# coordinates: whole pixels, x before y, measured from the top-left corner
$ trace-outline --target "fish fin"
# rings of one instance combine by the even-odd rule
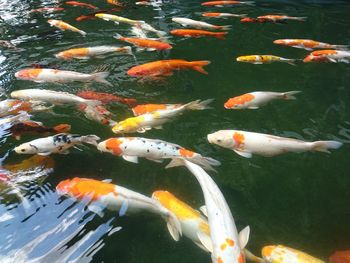
[[[202,101],[198,100],[188,103],[185,105],[186,109],[191,110],[202,110],[209,109],[212,107],[208,107],[208,103],[209,105],[215,99],[209,99]]]
[[[140,133],[144,133],[148,130],[145,128],[140,128],[136,130],[138,131],[136,132]]]
[[[167,164],[165,168],[168,169],[166,168],[171,168],[179,166],[183,166],[184,164],[183,160],[180,158],[173,158],[168,165]]]
[[[93,80],[97,82],[106,84],[108,86],[113,87],[113,85],[105,79],[108,77],[109,73],[110,72],[99,72],[91,74]]]
[[[79,30],[78,33],[85,37],[87,34],[85,31]]]
[[[51,154],[51,152],[41,152],[36,154],[39,154],[37,155],[43,156],[47,156]]]
[[[69,150],[65,150],[58,153],[61,154],[66,155],[70,153],[70,151]]]
[[[305,22],[307,19],[307,17],[299,17],[294,20]]]
[[[302,48],[308,51],[313,51],[313,48],[309,48],[306,47]]]
[[[21,135],[16,135],[14,136],[16,140],[21,140]]]
[[[121,207],[119,211],[119,216],[124,216],[126,214],[129,204],[127,199],[126,198],[124,202],[123,202]]]
[[[148,160],[158,163],[163,163],[164,160],[163,159],[159,159],[145,158]]]
[[[315,151],[330,153],[329,149],[336,149],[340,148],[343,144],[343,143],[336,141],[316,141],[311,143],[312,145],[312,150]]]
[[[207,207],[204,205],[200,207],[200,211],[207,217],[208,217]]]
[[[195,62],[191,62],[192,66],[193,69],[203,74],[208,75],[208,72],[204,70],[204,68],[203,67],[211,63],[209,62],[211,61],[193,61]]]
[[[289,59],[285,61],[287,62],[286,63],[290,64],[291,65],[296,66],[296,61],[298,60],[294,59]]]
[[[248,152],[238,151],[240,150],[234,150],[237,154],[243,157],[248,158],[252,158],[252,153]]]
[[[175,241],[178,241],[182,233],[181,225],[178,219],[169,209],[165,219],[167,223],[167,227],[170,234]]]
[[[231,29],[231,25],[225,25],[223,26],[217,26],[216,29],[225,30],[230,30]]]
[[[302,92],[300,91],[288,91],[290,92],[286,92],[282,93],[283,99],[288,100],[294,100],[297,98],[294,96],[293,95],[300,93]]]
[[[332,45],[333,47],[333,49],[342,50],[348,50],[350,47],[350,45]]]
[[[103,180],[102,181],[102,182],[109,183],[113,182],[112,181],[112,179],[105,179]]]
[[[81,138],[81,142],[87,143],[92,145],[97,146],[97,141],[101,139],[98,136],[94,135],[85,135],[87,136],[82,136]]]
[[[202,243],[195,241],[193,241],[198,247],[207,252],[211,252],[209,250],[202,245]]]
[[[112,21],[117,25],[121,24],[117,21]],[[108,21],[108,20],[107,19],[107,21]]]
[[[257,106],[252,106],[248,107],[248,109],[259,109],[259,107]]]
[[[103,209],[104,209],[101,205],[94,202],[92,202],[87,206],[88,210],[90,210],[92,212],[96,213],[98,216],[103,217],[104,215]]]
[[[212,240],[211,240],[210,236],[200,231],[198,231],[197,234],[197,236],[200,241],[205,248],[210,252],[214,251],[213,250]]]
[[[135,156],[122,155],[122,158],[127,161],[130,162],[134,163],[138,163],[138,158],[139,157]]]
[[[159,125],[161,126],[156,126],[152,128],[159,129],[163,129],[163,126]]]
[[[124,37],[120,34],[116,33],[113,37],[116,39],[120,39]]]
[[[242,230],[240,231],[239,236],[239,240],[240,248],[243,250],[246,246],[249,240],[250,231],[250,227],[248,226],[247,226]]]
[[[225,32],[218,32],[220,33],[215,33],[215,35],[213,35],[214,37],[218,39],[225,40],[225,36],[229,33]]]
[[[220,161],[214,159],[209,157],[204,157],[200,155],[196,155],[196,156],[189,158],[185,158],[185,159],[194,163],[200,166],[204,169],[208,171],[212,171],[217,172],[212,166],[219,166],[221,165]]]
[[[267,262],[263,259],[259,257],[254,255],[253,253],[246,249],[244,249],[243,252],[246,258],[249,262],[258,263],[265,263]]]
[[[125,46],[119,49],[126,54],[134,56],[134,54],[133,54],[131,46]]]
[[[248,5],[252,6],[255,6],[255,2],[253,1],[245,1],[240,3]]]
[[[139,51],[144,51],[146,49],[139,47],[138,48],[137,46],[136,51],[141,52]]]
[[[253,62],[252,64],[258,65],[265,64],[263,62]]]
[[[148,48],[145,50],[150,51],[156,51],[156,48]]]

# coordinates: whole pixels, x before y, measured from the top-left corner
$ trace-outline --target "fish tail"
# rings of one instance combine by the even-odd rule
[[[81,136],[81,142],[91,144],[95,146],[97,146],[97,141],[101,139],[98,136],[94,135],[87,135],[85,136]]]
[[[209,62],[211,61],[193,61],[195,62],[191,62],[192,66],[193,69],[203,74],[209,75],[208,74],[208,72],[203,69],[203,67],[211,63]]]
[[[343,50],[348,50],[350,47],[350,45],[332,45],[333,50],[334,49]]]
[[[225,40],[225,36],[229,33],[225,32],[218,32],[217,34],[216,32],[214,36],[213,34],[214,37],[222,40]]]
[[[211,166],[220,166],[221,164],[220,162],[212,158],[208,157],[204,157],[199,154],[189,158],[184,158],[187,160],[196,164],[200,166],[204,169],[208,171],[212,171],[216,172],[216,170]]]
[[[296,61],[298,61],[298,59],[286,59],[285,62],[291,65],[296,66]]]
[[[230,30],[231,29],[231,25],[225,25],[223,26],[216,26],[215,29],[224,30]]]
[[[85,37],[87,34],[85,31],[79,30],[78,33]]]
[[[296,17],[295,20],[305,22],[307,19],[307,17]]]
[[[22,112],[18,112],[20,113],[14,117],[13,116],[13,121],[17,121],[22,122],[28,121],[30,120],[30,116],[27,112],[23,111],[20,111]]]
[[[160,38],[164,38],[165,34],[166,35],[168,34],[164,31],[162,31],[158,30],[156,33]]]
[[[170,234],[175,241],[179,241],[179,239],[182,234],[181,224],[180,223],[177,217],[171,211],[167,210],[167,212],[164,217],[164,218],[167,223],[167,227]]]
[[[257,263],[265,263],[265,261],[261,258],[253,254],[253,253],[246,249],[243,250],[243,251],[246,258],[247,259],[252,262]]]
[[[116,39],[120,39],[124,37],[118,33],[116,33],[113,37]]]
[[[255,1],[246,1],[244,2],[240,2],[243,4],[250,5],[251,6],[255,6]]]
[[[125,46],[121,48],[118,48],[119,50],[122,49],[123,52],[129,55],[133,56],[134,55],[132,51],[132,48],[129,46]]]
[[[54,127],[53,128],[54,131],[58,133],[66,133],[70,131],[71,129],[71,125],[67,124],[60,124],[58,125],[57,125]]]
[[[97,82],[106,84],[107,85],[113,87],[113,85],[105,79],[108,77],[109,73],[110,72],[99,72],[91,74],[93,79]]]
[[[311,145],[313,151],[316,151],[330,153],[329,149],[336,149],[340,148],[343,144],[343,143],[336,141],[315,141],[317,142],[312,142]]]
[[[285,92],[281,94],[283,99],[288,100],[294,100],[297,98],[294,95],[302,92],[300,91],[288,91],[290,92]]]
[[[190,102],[184,105],[186,109],[191,110],[203,110],[212,108],[207,106],[215,99],[208,99],[203,101],[198,100]]]

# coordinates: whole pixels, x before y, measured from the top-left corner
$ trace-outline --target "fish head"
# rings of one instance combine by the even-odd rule
[[[71,190],[75,184],[76,182],[75,183],[74,179],[67,179],[62,181],[56,186],[56,190],[59,195],[67,195]]]
[[[97,149],[103,152],[108,152],[114,155],[115,155],[119,156],[123,154],[123,149],[122,151],[121,145],[124,141],[120,138],[110,138],[98,144]]]
[[[232,131],[226,130],[221,130],[207,135],[207,139],[209,143],[217,145],[223,147],[227,148],[228,147],[232,147],[235,145],[232,139]]]
[[[269,262],[272,261],[272,256],[274,251],[276,247],[277,246],[271,245],[267,246],[264,246],[262,249],[261,253],[263,258]]]
[[[140,128],[140,125],[144,119],[144,118],[142,115],[140,116],[129,118],[123,121],[119,122],[114,126],[113,125],[112,131],[117,134],[122,133],[133,132]]]
[[[38,147],[37,147],[34,145],[30,143],[25,143],[23,144],[22,144],[14,148],[14,151],[18,154],[34,154],[38,153]]]
[[[280,39],[273,41],[274,44],[284,45],[286,42],[284,40]]]
[[[147,71],[148,72],[146,68],[142,65],[138,66],[133,67],[127,71],[127,74],[130,76],[134,76],[134,77],[147,75]]]
[[[239,21],[242,23],[250,23],[257,22],[257,19],[253,18],[245,17],[247,18],[243,18]]]
[[[253,100],[255,97],[253,94],[249,93],[245,94],[243,94],[243,95],[232,98],[229,99],[224,105],[225,108],[228,109],[241,109],[246,108],[246,103],[247,103]]]
[[[312,54],[309,55],[303,59],[304,64],[305,63],[316,62],[330,62],[330,61],[327,56],[320,56],[322,55],[316,56]]]
[[[27,80],[31,80],[29,79],[36,78],[42,71],[42,69],[38,68],[31,68],[29,69],[24,69],[19,71],[15,73],[15,77],[18,79]]]
[[[51,26],[55,26],[58,25],[60,21],[59,20],[50,19],[47,21]]]
[[[239,56],[241,57],[237,57],[236,60],[238,62],[250,62],[254,60],[254,56]]]

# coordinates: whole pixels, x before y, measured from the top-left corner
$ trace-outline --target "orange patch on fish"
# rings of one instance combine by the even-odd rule
[[[224,105],[224,107],[228,109],[232,108],[237,105],[243,105],[248,102],[252,101],[255,97],[255,96],[249,93],[246,94],[232,98],[229,99]]]
[[[201,222],[199,225],[200,230],[204,233],[208,235],[210,235],[210,229],[208,223]]]
[[[337,51],[335,50],[317,50],[319,51],[315,51],[311,53],[311,55],[316,56],[321,56],[332,55],[337,54]]]
[[[329,257],[330,263],[350,263],[350,250],[345,250],[347,251],[337,251],[333,254]]]
[[[263,246],[261,253],[263,257],[267,257],[271,255],[275,247],[276,246],[265,246],[264,248]]]
[[[122,143],[123,142],[118,139],[114,138],[110,139],[109,138],[106,142],[106,146],[105,146],[107,150],[112,150],[113,154],[118,155],[118,156],[122,154],[122,150],[121,150],[120,146]]]
[[[231,239],[227,239],[225,240],[228,245],[232,247],[234,246],[235,242]]]
[[[179,151],[180,155],[183,157],[193,157],[194,153],[194,152],[191,151],[184,148],[181,148]]]
[[[239,257],[238,258],[238,263],[245,263],[245,258],[243,253],[240,253]]]
[[[29,79],[38,77],[38,76],[42,71],[42,69],[24,69],[26,70],[22,70],[18,72],[18,76],[21,78],[24,78]]]
[[[217,263],[224,263],[224,262],[221,257],[218,257],[217,259]]]
[[[143,105],[138,105],[132,109],[133,112],[135,116],[141,115],[147,113],[153,112],[157,110],[162,110],[166,109],[166,105],[164,104],[145,104]]]
[[[236,148],[242,148],[244,144],[245,138],[243,134],[236,132],[235,132],[233,136],[233,140],[235,141],[236,145],[235,149]]]
[[[202,16],[209,17],[216,17],[221,15],[221,13],[209,12],[207,13],[203,13]]]

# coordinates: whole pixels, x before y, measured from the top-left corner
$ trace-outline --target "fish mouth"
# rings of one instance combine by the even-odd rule
[[[212,134],[208,134],[207,137],[208,142],[212,144],[214,140],[213,136],[214,138],[214,135]]]
[[[102,142],[97,145],[97,149],[102,152],[106,150],[105,144],[106,143]]]

